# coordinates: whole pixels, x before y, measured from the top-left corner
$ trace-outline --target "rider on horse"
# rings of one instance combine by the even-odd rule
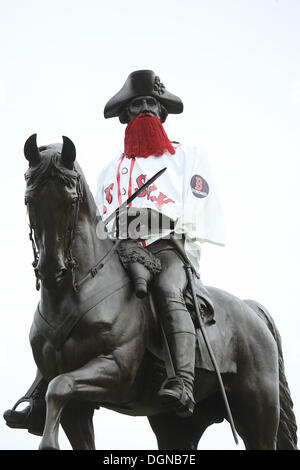
[[[145,297],[149,283],[156,311],[166,336],[176,376],[164,382],[159,393],[164,403],[173,407],[182,417],[193,414],[194,402],[193,394],[195,355],[195,328],[184,298],[187,285],[187,278],[183,258],[174,248],[170,233],[178,239],[195,272],[199,271],[200,245],[205,241],[223,245],[224,241],[221,209],[206,159],[193,147],[188,147],[169,140],[162,125],[168,114],[180,114],[183,110],[182,100],[169,92],[152,70],[140,70],[130,74],[121,90],[109,100],[104,109],[105,118],[119,117],[121,123],[126,124],[124,148],[99,175],[96,201],[103,221],[155,173],[166,166],[166,172],[130,203],[125,215],[119,214],[115,222],[107,225],[109,237],[123,239],[118,250],[121,259],[133,281],[137,296]],[[33,405],[22,411],[9,410],[3,415],[10,427],[28,428],[30,432],[39,433],[36,429],[32,430],[32,422],[44,407],[45,382],[39,378],[34,388]]]

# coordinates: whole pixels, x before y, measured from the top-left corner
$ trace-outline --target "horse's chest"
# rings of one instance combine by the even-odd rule
[[[36,362],[43,375],[49,380],[55,376],[62,373],[79,368],[88,362],[93,358],[102,355],[108,355],[112,353],[114,346],[111,333],[114,322],[106,320],[100,313],[94,311],[85,315],[72,330],[70,334],[62,346],[57,350],[50,341],[39,335],[32,340],[32,347]]]

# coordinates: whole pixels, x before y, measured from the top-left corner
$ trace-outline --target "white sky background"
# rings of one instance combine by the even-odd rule
[[[147,1],[55,0],[0,0],[0,45],[1,213],[1,257],[2,325],[0,331],[0,366],[2,381],[0,389],[0,413],[12,406],[29,387],[35,375],[28,334],[39,295],[36,291],[24,200],[26,162],[23,156],[23,145],[28,136],[37,131],[39,145],[60,142],[64,134],[75,142],[79,162],[94,193],[98,171],[114,156],[122,144],[125,127],[116,119],[103,120],[103,109],[108,99],[119,90],[131,71],[145,68],[155,70],[169,91],[183,98],[184,114],[168,116],[165,128],[170,138],[184,143],[197,145],[206,152],[213,168],[223,206],[226,224],[227,244],[225,248],[204,244],[201,273],[205,284],[219,287],[240,297],[258,300],[270,311],[282,337],[285,365],[298,423],[300,414],[299,345],[300,314],[299,309],[299,198],[300,50],[300,2],[296,0],[155,0]],[[94,416],[97,449],[156,449],[156,440],[145,418],[132,418],[102,409]],[[0,418],[0,449],[37,449],[40,439],[24,431],[9,429]],[[228,423],[210,427],[200,442],[199,449],[242,449],[235,446]],[[61,431],[60,440],[62,449],[71,448]]]

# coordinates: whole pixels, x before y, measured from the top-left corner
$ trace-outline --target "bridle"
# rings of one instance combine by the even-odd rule
[[[72,221],[67,230],[68,235],[67,248],[67,258],[68,266],[71,271],[73,288],[76,290],[75,275],[75,270],[78,265],[76,258],[74,258],[72,250],[73,240],[74,242],[76,228],[78,219],[80,201],[81,202],[83,198],[81,179],[81,176],[74,167],[76,182],[76,196],[74,199],[75,202],[74,213]],[[32,265],[33,266],[36,278],[36,289],[39,290],[40,288],[40,280],[38,274],[37,266],[39,261],[40,254],[36,243],[35,230],[29,219],[29,230],[30,228],[29,237],[30,241],[31,241],[34,259]],[[30,203],[29,199],[25,197],[25,204],[27,207]]]
[[[76,176],[76,193],[74,213],[72,224],[68,228],[68,238],[67,253],[67,257],[68,265],[71,271],[72,279],[72,284],[75,291],[76,289],[75,270],[78,265],[76,258],[74,258],[72,251],[72,247],[75,236],[75,232],[78,220],[79,208],[80,202],[82,201],[83,197],[81,182],[81,176],[75,168]]]
[[[99,271],[103,268],[104,264],[112,257],[122,239],[117,240],[109,250],[92,268],[90,268],[85,276],[77,282],[76,281],[75,271],[78,266],[78,262],[73,255],[72,248],[75,237],[80,205],[83,199],[82,182],[80,172],[79,174],[74,166],[74,170],[76,174],[76,196],[74,199],[75,202],[74,213],[72,221],[67,230],[68,235],[67,248],[67,264],[71,272],[72,280],[72,285],[75,292],[89,279],[95,277]],[[30,228],[29,236],[32,246],[34,259],[32,263],[36,278],[36,289],[40,290],[40,281],[37,268],[40,254],[36,243],[35,230],[29,219],[29,230]],[[25,198],[25,204],[27,207],[30,203],[28,198]]]
[[[36,289],[39,290],[40,288],[40,281],[38,277],[36,268],[38,264],[39,258],[39,251],[36,244],[34,233],[34,229],[31,224],[30,222],[29,225],[30,230],[29,234],[29,238],[31,242],[32,246],[33,253],[34,257],[34,262],[33,260],[32,265],[34,269],[36,277]],[[25,199],[25,205],[28,206],[28,203]]]

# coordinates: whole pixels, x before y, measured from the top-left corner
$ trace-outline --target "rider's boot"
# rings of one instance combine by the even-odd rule
[[[166,379],[158,393],[161,398],[164,405],[176,409],[176,414],[182,417],[187,417],[193,414],[194,407],[195,403],[193,393],[195,366],[195,332],[193,324],[189,314],[186,310],[178,308],[176,310],[168,311],[168,315],[164,316],[163,326],[166,336],[175,372],[175,377]],[[169,316],[169,322],[165,321]]]
[[[5,411],[3,415],[7,425],[12,428],[26,429],[31,433],[42,437],[45,423],[46,409],[45,396],[48,384],[38,372],[35,380],[25,395],[21,399],[17,401],[13,408]],[[16,409],[19,404],[25,402],[29,402],[29,406],[19,412]]]

